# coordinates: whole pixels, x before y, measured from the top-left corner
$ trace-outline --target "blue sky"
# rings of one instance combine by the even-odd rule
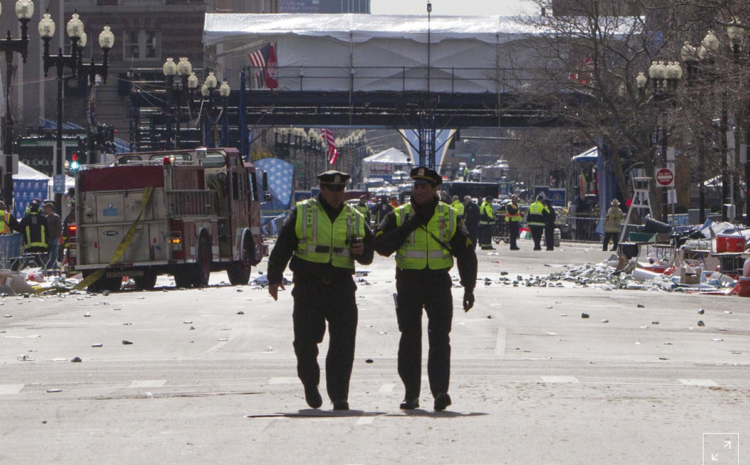
[[[529,14],[538,14],[536,6],[525,0],[432,0],[432,15],[504,15],[511,16],[525,12]],[[426,14],[426,0],[371,0],[371,14],[402,14],[415,15]]]

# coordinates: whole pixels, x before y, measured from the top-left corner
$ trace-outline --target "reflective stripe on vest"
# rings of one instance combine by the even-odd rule
[[[428,231],[443,243],[448,244],[454,236],[457,229],[457,211],[447,204],[439,202],[435,212],[427,226],[427,230],[422,227],[418,228],[412,232],[404,243],[396,252],[396,262],[398,267],[404,269],[422,269],[427,268],[435,270],[450,269],[453,265],[453,257],[448,250],[427,233]],[[410,203],[395,209],[397,226],[401,226],[405,222],[407,215],[411,217],[415,214]]]
[[[537,201],[531,204],[529,208],[528,219],[527,223],[531,226],[546,226],[543,218],[542,213],[545,207],[541,202]]]
[[[24,251],[28,248],[35,247],[42,247],[47,248],[48,246],[46,239],[46,229],[42,224],[41,229],[41,235],[40,242],[32,242],[31,235],[31,230],[30,226],[27,226],[25,231],[26,235],[26,242],[23,247]],[[33,213],[28,213],[32,215],[37,215],[39,212]]]
[[[298,244],[295,255],[301,259],[316,263],[331,263],[334,267],[354,269],[354,261],[351,257],[350,250],[351,238],[356,235],[364,239],[365,231],[363,216],[352,207],[345,204],[343,209],[333,223],[315,198],[296,203],[297,213],[295,228]]]
[[[515,214],[511,214],[507,212],[507,205],[506,208],[506,222],[521,222],[522,220],[522,216],[520,212],[520,209],[518,205],[514,205],[516,209],[516,213]]]
[[[365,217],[368,214],[369,210],[368,206],[366,205],[357,204],[355,207],[356,210]]]
[[[480,224],[485,225],[494,225],[494,212],[490,203],[484,201],[480,207],[480,215],[481,217]]]

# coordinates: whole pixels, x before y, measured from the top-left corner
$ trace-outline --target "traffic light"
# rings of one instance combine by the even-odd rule
[[[72,160],[69,165],[68,171],[72,174],[74,174],[80,169],[80,165],[78,159],[78,153],[73,152],[71,156]]]

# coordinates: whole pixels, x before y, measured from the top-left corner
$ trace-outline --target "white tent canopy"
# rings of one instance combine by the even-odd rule
[[[390,148],[371,156],[363,159],[364,171],[364,176],[369,177],[376,174],[383,175],[391,175],[398,170],[407,170],[414,166],[410,156],[395,148]]]

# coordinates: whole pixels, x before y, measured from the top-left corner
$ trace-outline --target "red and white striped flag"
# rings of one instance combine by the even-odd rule
[[[322,129],[321,134],[326,143],[327,147],[327,156],[328,164],[333,164],[336,162],[338,155],[338,151],[335,144],[335,140],[332,131],[327,129]]]

